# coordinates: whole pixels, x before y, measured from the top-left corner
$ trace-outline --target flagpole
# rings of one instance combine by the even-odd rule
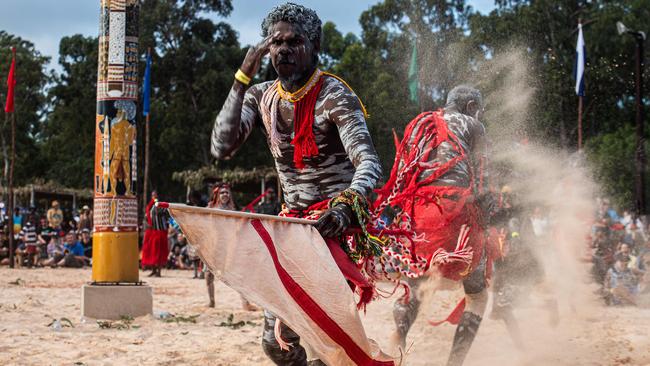
[[[10,158],[10,166],[8,180],[8,202],[7,209],[8,217],[9,257],[9,262],[10,268],[14,268],[14,254],[15,248],[13,226],[13,185],[14,149],[15,139],[14,137],[15,133],[14,126],[15,124],[12,112],[11,134],[12,138]],[[8,125],[10,117],[9,118],[10,112],[5,112],[5,124]]]
[[[9,184],[9,204],[11,212],[9,216],[10,218],[10,222],[12,233],[13,231],[13,214],[15,202],[14,201],[14,193],[13,180],[14,176],[15,154],[15,139],[16,131],[15,112],[11,112],[11,154],[8,186]]]
[[[147,206],[149,198],[148,195],[149,173],[149,146],[150,134],[149,130],[150,120],[150,111],[148,111],[145,117],[145,153],[144,162],[143,199],[143,207]],[[151,48],[149,47],[147,51],[147,58],[149,59],[151,56]]]
[[[583,110],[583,96],[581,95],[579,96],[578,105],[578,151],[582,151],[582,142],[583,138],[582,134],[583,130],[582,126]]]
[[[11,144],[10,163],[8,181],[8,203],[7,207],[8,213],[9,252],[10,263],[10,267],[14,269],[14,224],[13,215],[14,207],[13,184],[13,180],[15,153],[15,105],[14,101],[15,87],[16,82],[15,77],[16,48],[12,46],[12,60],[7,80],[7,98],[4,109],[5,115],[5,121],[7,125],[9,121],[9,114],[11,114]]]
[[[149,136],[150,115],[145,116],[145,161],[144,166],[145,164],[144,171],[144,187],[143,196],[145,204],[148,203],[148,189],[149,167]]]

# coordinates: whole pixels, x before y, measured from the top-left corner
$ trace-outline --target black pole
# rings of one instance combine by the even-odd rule
[[[645,215],[645,172],[646,160],[644,142],[645,142],[644,133],[644,125],[643,121],[644,117],[643,99],[643,76],[644,60],[643,47],[644,37],[640,34],[634,34],[636,41],[636,81],[635,85],[636,93],[636,154],[635,158],[636,168],[635,186],[636,190],[636,211],[637,215]]]

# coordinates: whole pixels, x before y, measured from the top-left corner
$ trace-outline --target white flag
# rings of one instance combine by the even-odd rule
[[[297,333],[309,345],[316,355],[328,365],[370,365],[385,366],[394,365],[393,359],[382,353],[374,341],[368,338],[359,317],[353,294],[322,237],[307,220],[194,207],[177,204],[169,204],[170,213],[188,239],[196,248],[200,256],[217,277],[249,300],[261,306],[274,314]]]
[[[582,25],[581,24],[577,25],[579,30],[576,48],[575,80],[576,80],[575,91],[577,96],[584,96],[585,94],[584,80],[585,66],[585,61],[586,53],[585,46],[582,29]]]

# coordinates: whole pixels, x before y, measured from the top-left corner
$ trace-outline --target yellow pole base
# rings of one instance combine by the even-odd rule
[[[92,281],[97,282],[139,282],[139,267],[138,231],[134,232],[97,232],[93,234],[93,250]]]

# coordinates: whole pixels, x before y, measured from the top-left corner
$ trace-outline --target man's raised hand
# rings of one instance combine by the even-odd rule
[[[240,69],[247,76],[251,78],[255,76],[260,68],[262,58],[269,52],[269,48],[274,39],[276,35],[267,35],[261,42],[254,46],[251,46],[248,50],[244,60]]]

